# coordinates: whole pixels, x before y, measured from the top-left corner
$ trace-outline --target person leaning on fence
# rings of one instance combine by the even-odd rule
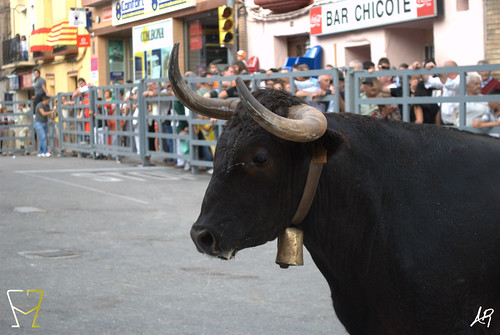
[[[480,74],[481,80],[481,94],[487,94],[491,91],[495,89],[500,89],[500,82],[491,76],[491,71],[478,71],[479,76]],[[479,65],[485,65],[490,64],[488,60],[481,60],[476,64]]]
[[[38,157],[50,157],[51,155],[48,150],[47,139],[47,124],[49,115],[53,114],[53,112],[50,108],[50,97],[46,95],[42,97],[42,101],[36,106],[35,122],[34,124],[35,128],[38,138]]]
[[[107,140],[107,145],[118,146],[118,136],[116,133],[117,129],[116,125],[118,121],[112,117],[116,115],[115,110],[115,104],[111,103],[103,104],[103,112],[105,116],[111,116],[111,118],[107,118],[106,124],[110,133]],[[112,95],[112,92],[109,88],[104,91],[104,101],[109,102],[115,101]]]
[[[319,85],[317,79],[313,77],[299,76],[295,77],[294,83],[296,91],[305,90],[313,88],[319,89]],[[308,65],[306,64],[299,64],[297,67],[293,67],[293,71],[296,72],[305,71],[309,71],[310,69]]]
[[[147,90],[142,93],[145,98],[150,98],[158,96],[158,82],[147,82]],[[148,116],[158,116],[159,112],[158,100],[153,100],[148,102]],[[159,151],[159,142],[156,141],[156,137],[150,135],[146,138],[148,138],[148,151]],[[158,133],[159,129],[157,124],[153,118],[148,117],[147,121],[148,127],[148,133]],[[146,160],[150,161],[150,156],[146,156]]]
[[[199,89],[197,90],[197,94],[204,97],[209,98],[217,98],[218,94],[216,90],[214,88],[214,82],[202,82]],[[202,79],[203,78],[212,78],[214,75],[211,73],[206,71],[201,74]]]
[[[160,109],[159,111],[160,115],[167,116],[173,115],[172,101],[160,101]],[[173,129],[174,125],[172,119],[161,119],[161,129],[163,134],[167,134],[169,135],[173,134]],[[163,152],[174,153],[174,142],[172,138],[161,138],[163,150]],[[162,89],[160,92],[160,96],[172,96],[173,94],[170,82],[166,82],[162,87]],[[174,166],[176,163],[175,159],[171,158],[165,158],[164,161],[167,166]],[[155,140],[159,141],[160,139],[158,138]]]
[[[178,137],[176,140],[176,153],[180,156],[189,154],[189,140],[182,140]],[[178,135],[182,135],[184,136],[188,134],[189,130],[189,126],[188,121],[184,120],[176,121],[176,131]],[[175,100],[173,106],[174,106],[173,111],[178,115],[182,115],[182,116],[186,115],[186,110],[184,106],[177,100]],[[186,171],[190,169],[190,162],[182,158],[178,158],[177,163],[175,167],[180,168],[184,168]]]
[[[59,121],[59,117],[57,113],[58,107],[57,98],[53,99],[53,104],[52,113],[47,123],[47,136],[50,148],[54,148],[53,144],[57,148],[59,148],[59,127],[57,127],[57,125]]]
[[[231,86],[226,89],[221,91],[219,94],[219,98],[223,99],[230,98],[235,98],[239,97],[238,91],[236,87],[237,86]],[[250,86],[251,80],[245,80],[244,82],[249,88]],[[245,75],[249,73],[247,71],[243,71],[241,74],[241,75]]]
[[[248,71],[248,69],[246,65],[243,61],[238,60],[233,64],[233,68],[235,73],[235,75],[240,75],[243,70]]]
[[[434,104],[410,104],[410,122],[415,123],[419,123],[440,124],[439,107]],[[424,96],[429,96],[428,91],[424,85],[420,75],[411,75],[409,79],[409,97]],[[403,97],[403,87],[389,88],[386,86],[382,87],[380,82],[377,78],[373,78],[374,85],[379,89],[381,93],[389,95],[393,97]],[[399,114],[401,114],[402,106],[399,109]]]
[[[90,133],[90,120],[93,116],[94,112],[90,110],[89,105],[90,105],[90,101],[89,86],[86,82],[84,78],[79,78],[78,83],[79,87],[76,89],[72,95],[72,99],[74,100],[78,97],[82,97],[82,104],[87,106],[82,111],[82,108],[76,118],[85,118],[84,126],[84,130],[86,133]],[[88,137],[86,140],[90,140]]]
[[[477,119],[472,121],[472,126],[475,128],[483,128],[500,127],[500,101],[495,101],[493,102],[488,102],[488,106],[489,108],[488,112],[484,113],[481,118],[482,119]],[[488,95],[500,95],[500,89],[494,89],[489,92]],[[490,136],[496,137],[500,137],[500,133],[489,133]]]
[[[457,73],[442,73],[437,76],[425,75],[422,76],[426,89],[442,89],[442,97],[453,96],[459,96],[460,75]],[[456,119],[458,107],[458,103],[442,103],[440,107],[441,111],[441,119],[444,125],[452,125],[456,124]],[[457,63],[453,60],[444,61],[443,67],[456,67]],[[428,64],[427,69],[430,69],[434,67]]]
[[[2,153],[3,156],[9,155],[13,155],[13,151],[15,148],[15,141],[13,138],[15,137],[15,133],[14,129],[10,126],[14,125],[14,119],[12,115],[9,115],[8,110],[6,106],[2,106],[0,109],[0,113],[2,129],[1,135],[2,139],[1,143]]]
[[[466,119],[465,126],[472,126],[473,120],[477,120],[481,118],[485,113],[487,113],[489,108],[487,102],[466,102]],[[476,73],[470,73],[467,75],[466,84],[467,96],[481,96],[481,80],[480,76]],[[460,116],[457,108],[456,122],[455,126],[460,126]]]
[[[314,86],[306,88],[302,90],[298,90],[295,95],[304,98],[308,104],[314,107],[324,113],[328,112],[330,110],[329,106],[333,105],[333,101],[319,101],[323,96],[334,94],[333,86],[331,84],[332,80],[330,75],[325,74],[318,76],[318,81],[319,89]]]
[[[363,81],[363,85],[364,91],[360,93],[360,97],[361,99],[370,98],[375,98],[379,96],[379,91],[375,85],[374,86],[373,78],[369,77],[371,78],[365,78]],[[378,109],[378,105],[376,104],[361,104],[360,107],[360,114],[363,115],[373,115]]]

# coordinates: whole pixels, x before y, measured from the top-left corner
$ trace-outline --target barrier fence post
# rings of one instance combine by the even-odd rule
[[[145,80],[141,79],[138,90],[139,119],[138,120],[139,123],[138,126],[140,142],[139,144],[140,148],[139,147],[140,156],[143,166],[147,166],[151,164],[149,162],[146,158],[146,152],[148,146],[148,142],[147,133],[148,132],[147,125],[147,120],[146,116],[147,112],[147,106],[145,98],[143,94],[145,90]]]

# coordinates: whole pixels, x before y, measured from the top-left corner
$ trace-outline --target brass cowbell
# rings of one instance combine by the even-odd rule
[[[290,266],[299,266],[303,265],[303,232],[301,229],[293,227],[288,227],[278,238],[278,250],[275,262],[282,268],[287,268]]]

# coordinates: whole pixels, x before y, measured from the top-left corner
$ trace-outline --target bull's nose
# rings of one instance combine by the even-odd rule
[[[198,229],[192,228],[190,233],[193,241],[200,252],[205,253],[211,255],[215,255],[216,241],[215,237],[208,230],[204,229]]]

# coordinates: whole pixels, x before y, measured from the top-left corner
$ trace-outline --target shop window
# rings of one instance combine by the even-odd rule
[[[469,0],[457,0],[457,11],[465,11],[469,10]]]
[[[187,70],[199,73],[206,70],[209,63],[213,62],[217,63],[220,71],[228,64],[228,49],[220,46],[219,41],[218,18],[217,11],[213,11],[188,21],[186,21],[185,31],[188,39],[187,60]]]

